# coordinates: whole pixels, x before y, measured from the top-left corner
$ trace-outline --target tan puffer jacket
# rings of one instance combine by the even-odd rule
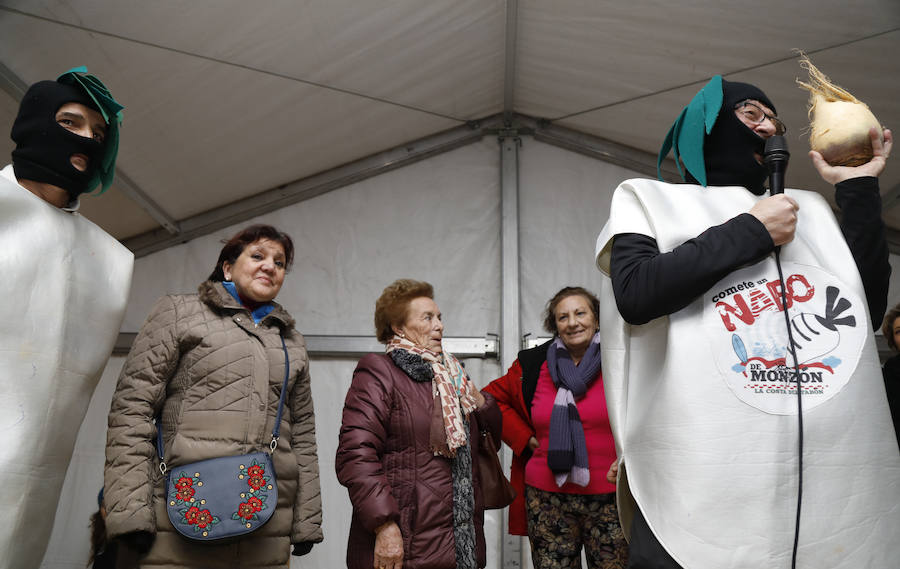
[[[108,424],[105,477],[108,538],[139,531],[157,534],[150,552],[140,560],[141,567],[178,568],[285,567],[289,561],[290,543],[321,542],[321,504],[313,409],[306,346],[290,315],[279,305],[256,326],[247,311],[219,283],[205,282],[199,286],[199,295],[169,295],[159,300],[139,333],[121,373],[111,406]],[[170,469],[182,464],[219,456],[243,454],[268,449],[284,375],[284,356],[279,333],[283,329],[290,358],[290,378],[283,413],[279,443],[273,457],[278,487],[277,508],[270,522],[243,540],[221,545],[194,544],[174,531],[165,511],[165,480],[158,469],[153,418],[162,412],[165,459]]]

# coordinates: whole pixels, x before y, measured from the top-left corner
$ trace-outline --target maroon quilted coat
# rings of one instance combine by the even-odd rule
[[[369,569],[373,567],[375,529],[388,521],[397,521],[403,537],[404,569],[453,569],[456,565],[452,518],[452,484],[450,459],[434,455],[429,448],[429,427],[433,406],[431,381],[415,382],[392,362],[389,356],[382,354],[368,354],[361,359],[355,371],[345,402],[336,461],[337,478],[348,490],[353,509],[347,552],[348,569]],[[502,417],[492,395],[485,395],[485,404],[469,415],[475,494],[476,559],[480,568],[486,564],[483,528],[483,502],[476,464],[481,429],[487,430],[499,441]]]

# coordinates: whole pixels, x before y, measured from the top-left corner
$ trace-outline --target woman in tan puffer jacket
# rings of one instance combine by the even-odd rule
[[[246,228],[225,244],[210,279],[201,284],[196,295],[168,295],[158,301],[136,339],[122,371],[111,405],[108,427],[105,476],[108,536],[137,554],[140,567],[169,568],[267,568],[288,566],[291,543],[296,555],[302,555],[322,539],[320,490],[308,358],[303,338],[294,328],[294,319],[275,301],[293,257],[291,238],[270,226],[259,225]],[[281,424],[281,435],[273,457],[278,493],[276,509],[268,523],[244,538],[217,545],[194,543],[176,532],[166,513],[164,476],[160,472],[155,445],[156,431],[152,418],[161,415],[165,457],[168,468],[205,459],[268,450],[284,376],[285,355],[280,341],[283,334],[289,356],[290,375]]]

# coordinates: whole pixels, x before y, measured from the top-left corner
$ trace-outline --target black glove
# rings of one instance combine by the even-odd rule
[[[156,534],[144,531],[138,531],[120,535],[118,539],[129,548],[141,555],[146,554],[152,546],[155,540],[155,535]]]
[[[293,544],[293,549],[292,556],[302,556],[308,554],[311,550],[315,542],[307,541]]]

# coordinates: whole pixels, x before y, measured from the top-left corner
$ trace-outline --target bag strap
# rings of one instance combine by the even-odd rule
[[[270,452],[274,453],[279,439],[280,427],[280,423],[283,412],[284,401],[290,373],[289,355],[287,350],[283,332],[279,333],[285,360],[285,369],[283,383],[279,399],[278,407],[270,445]],[[164,459],[164,447],[162,429],[161,413],[154,418],[156,425],[157,433],[156,448],[159,461],[159,469],[164,476],[167,469]]]
[[[287,389],[289,374],[289,358],[283,334],[280,335],[282,346],[285,357],[285,373],[277,411],[275,423],[272,435],[272,439],[270,445],[271,452],[274,453],[279,437],[280,427],[280,423],[283,412],[284,396]]]

